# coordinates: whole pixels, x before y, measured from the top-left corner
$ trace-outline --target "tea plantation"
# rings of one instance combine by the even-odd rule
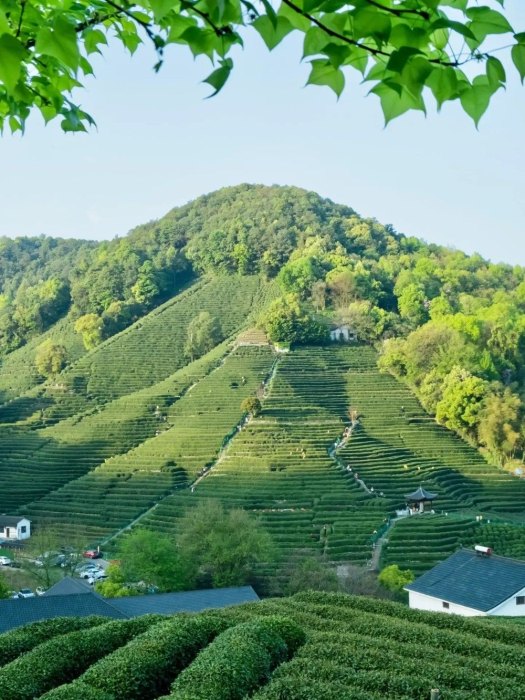
[[[519,700],[525,697],[525,668],[518,662],[525,642],[525,628],[507,623],[412,611],[399,604],[338,594],[304,593],[295,596],[193,615],[151,616],[124,621],[85,619],[80,627],[77,620],[51,620],[0,635],[0,695],[7,700],[155,700],[241,700],[249,696],[257,700],[419,700],[430,697],[430,688],[440,688],[442,700]]]
[[[40,385],[27,366],[35,349],[31,343],[10,355],[0,369],[0,383],[9,398],[0,408],[0,511],[25,513],[37,523],[48,523],[65,533],[79,530],[92,546],[104,542],[137,521],[154,530],[173,533],[186,510],[207,499],[220,499],[227,507],[242,507],[257,516],[270,533],[282,558],[292,558],[298,550],[312,549],[334,562],[351,562],[362,565],[397,563],[421,573],[462,545],[484,542],[502,555],[525,555],[525,482],[487,463],[476,450],[429,418],[406,385],[378,371],[372,347],[339,345],[299,348],[284,354],[276,353],[252,325],[275,292],[275,285],[255,276],[203,278],[119,334],[86,354],[65,319],[49,331],[71,348],[74,359],[56,379]],[[183,350],[189,322],[203,309],[220,319],[222,343],[190,364]],[[438,493],[433,514],[398,520],[395,512],[405,506],[405,495],[421,485]],[[243,399],[256,395],[263,401],[259,416],[246,421],[240,407]],[[20,394],[8,381],[20,369]],[[265,571],[274,576],[278,561]],[[360,416],[351,426],[350,411]]]
[[[113,455],[127,452],[164,427],[157,424],[166,411],[160,411],[217,364],[228,347],[224,345],[186,369],[187,360],[183,352],[187,325],[202,309],[218,315],[223,304],[235,301],[233,310],[221,323],[221,335],[226,338],[237,333],[272,293],[272,287],[255,276],[235,279],[227,278],[201,281],[120,334],[107,341],[68,368],[56,379],[4,404],[0,409],[0,509],[10,510],[41,496],[84,474]],[[161,382],[171,379],[165,387]]]

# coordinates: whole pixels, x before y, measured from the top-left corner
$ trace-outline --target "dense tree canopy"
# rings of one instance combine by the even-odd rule
[[[157,53],[156,71],[164,61],[164,49],[171,44],[184,45],[195,56],[208,56],[214,67],[206,79],[214,94],[222,88],[233,68],[232,49],[252,39],[253,29],[271,50],[290,34],[300,34],[303,39],[303,56],[310,64],[309,84],[328,86],[339,96],[351,70],[370,83],[371,92],[379,97],[386,121],[412,109],[425,111],[430,93],[439,107],[445,102],[456,99],[477,124],[495,92],[507,83],[501,58],[509,54],[522,79],[525,73],[525,32],[511,26],[502,8],[503,0],[487,0],[484,6],[473,0],[338,0],[328,3],[318,0],[283,0],[279,4],[264,0],[256,4],[245,0],[66,0],[0,0],[0,122],[14,131],[22,129],[32,110],[38,110],[46,121],[59,117],[64,131],[81,131],[94,120],[74,102],[71,93],[93,69],[91,55],[102,51],[109,37],[116,37],[132,54],[143,40],[152,43]],[[242,245],[236,250],[240,262],[248,253]]]

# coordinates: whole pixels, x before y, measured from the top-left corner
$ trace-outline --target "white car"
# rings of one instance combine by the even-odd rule
[[[82,571],[80,575],[81,578],[88,579],[103,574],[104,572],[101,568],[95,567],[97,568],[92,568]]]
[[[18,592],[18,598],[23,598],[23,599],[35,597],[35,593],[30,589],[26,588],[22,589]]]
[[[89,585],[93,585],[98,582],[108,578],[106,573],[103,571],[94,574],[88,578],[87,577],[87,582]]]
[[[5,556],[0,556],[0,565],[3,566],[9,566],[12,562],[12,561],[9,557]]]

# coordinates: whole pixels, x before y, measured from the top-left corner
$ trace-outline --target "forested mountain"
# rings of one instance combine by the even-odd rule
[[[0,511],[27,514],[37,527],[45,522],[68,537],[76,531],[91,546],[113,541],[133,523],[176,538],[187,512],[211,512],[210,500],[253,514],[271,536],[277,556],[256,569],[266,591],[282,592],[288,564],[310,551],[328,561],[373,566],[399,564],[420,573],[460,546],[482,541],[502,555],[525,557],[525,480],[521,479],[524,441],[525,271],[408,237],[319,196],[296,188],[243,185],[211,193],[131,231],[125,238],[99,243],[36,240],[5,241],[9,263],[3,260],[0,383]],[[439,496],[437,513],[397,523],[384,548],[373,546],[420,483]],[[359,340],[350,344],[330,341],[329,330],[346,326]],[[247,579],[223,578],[233,585]]]
[[[1,290],[0,351],[4,356],[51,327],[61,317],[68,315],[89,350],[165,301],[192,280],[205,275],[260,275],[278,280],[283,295],[270,308],[264,323],[273,340],[283,343],[322,342],[329,322],[350,324],[361,339],[381,347],[381,367],[408,381],[427,409],[445,425],[486,447],[496,458],[503,461],[518,454],[522,446],[521,423],[525,342],[525,271],[520,267],[486,262],[478,254],[472,256],[398,234],[391,227],[360,217],[351,209],[297,188],[244,185],[219,190],[169,212],[164,218],[138,227],[124,238],[98,244],[44,238],[1,241],[0,280]],[[46,338],[37,361],[37,376],[53,376],[72,359],[63,343]]]

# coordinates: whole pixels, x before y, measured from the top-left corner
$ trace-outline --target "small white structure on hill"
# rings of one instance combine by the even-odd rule
[[[357,333],[348,325],[339,325],[333,327],[330,332],[330,340],[338,342],[356,342],[358,339]]]
[[[409,592],[409,604],[411,608],[430,611],[437,611],[467,616],[525,616],[525,561],[518,560],[494,555],[490,548],[478,545],[473,549],[461,549],[404,588]]]
[[[0,515],[0,540],[13,541],[19,541],[29,539],[31,532],[31,524],[29,520],[23,517],[17,516],[12,516]]]

